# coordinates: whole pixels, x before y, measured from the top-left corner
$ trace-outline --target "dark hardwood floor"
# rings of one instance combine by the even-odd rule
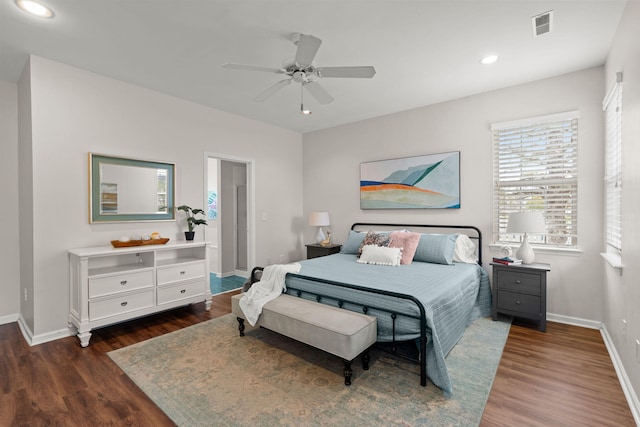
[[[76,337],[70,337],[31,347],[26,344],[16,323],[0,326],[0,426],[172,426],[173,422],[106,356],[109,351],[229,313],[231,293],[214,297],[211,312],[206,312],[203,303],[96,330],[88,348],[81,348]],[[512,327],[482,421],[481,426],[630,426],[635,425],[613,367],[598,331],[549,322],[547,334],[516,325]]]

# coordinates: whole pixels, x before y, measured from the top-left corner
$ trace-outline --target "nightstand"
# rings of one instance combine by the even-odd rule
[[[499,313],[530,319],[538,321],[540,330],[546,333],[546,285],[547,273],[550,269],[550,265],[537,263],[521,265],[505,265],[497,263],[490,263],[493,267],[493,320],[497,319]]]
[[[329,255],[339,253],[341,249],[341,245],[333,244],[327,246],[323,246],[319,244],[307,244],[307,259],[310,259]]]

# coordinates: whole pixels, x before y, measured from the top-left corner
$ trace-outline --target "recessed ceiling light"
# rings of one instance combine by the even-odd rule
[[[484,65],[487,65],[495,63],[498,59],[498,56],[496,55],[489,55],[481,59],[480,63]]]
[[[48,8],[34,1],[30,0],[15,0],[16,5],[21,9],[26,12],[39,17],[46,18],[50,18],[54,16],[53,11]]]

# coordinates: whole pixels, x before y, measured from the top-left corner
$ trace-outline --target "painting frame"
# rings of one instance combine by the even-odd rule
[[[361,210],[380,209],[460,209],[460,150],[441,153],[366,162],[360,163],[360,206]]]

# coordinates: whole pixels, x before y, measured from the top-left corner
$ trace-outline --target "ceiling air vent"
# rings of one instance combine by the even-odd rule
[[[553,11],[549,11],[532,17],[532,21],[533,33],[534,37],[538,37],[545,34],[552,32],[553,16]]]

